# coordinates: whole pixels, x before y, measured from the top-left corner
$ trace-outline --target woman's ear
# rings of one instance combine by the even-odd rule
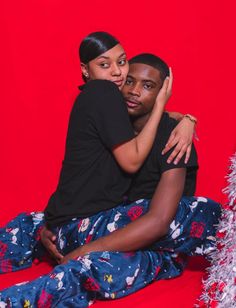
[[[81,69],[82,73],[86,80],[90,79],[89,78],[88,68],[86,64],[82,63],[81,64]]]

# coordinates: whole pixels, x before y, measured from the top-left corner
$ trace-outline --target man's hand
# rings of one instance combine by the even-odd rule
[[[56,236],[48,229],[47,229],[45,225],[40,232],[41,242],[42,242],[44,246],[52,257],[58,262],[59,264],[64,257],[64,256],[59,253],[55,244]]]
[[[81,256],[82,256],[87,253],[83,252],[83,246],[81,246],[69,253],[60,260],[60,264],[65,264],[70,260],[74,260]]]

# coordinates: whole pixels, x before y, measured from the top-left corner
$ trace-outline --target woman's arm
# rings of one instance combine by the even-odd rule
[[[147,246],[167,234],[170,224],[174,217],[181,197],[183,192],[185,180],[186,170],[185,168],[177,168],[166,171],[162,174],[161,179],[152,198],[149,211],[144,215],[121,229],[117,230],[109,235],[80,247],[64,257],[62,262],[65,263],[69,260],[93,251],[120,251],[122,252],[136,250]]]
[[[168,158],[167,162],[170,163],[174,160],[174,164],[178,164],[179,161],[186,152],[185,161],[185,163],[187,163],[189,159],[191,152],[192,147],[192,143],[195,132],[195,127],[197,122],[196,118],[190,115],[183,115],[179,113],[175,112],[174,113],[170,113],[168,114],[172,117],[173,114],[176,115],[175,119],[179,118],[181,120],[172,132],[162,152],[163,155],[168,152],[171,148],[175,147],[171,154]]]
[[[168,111],[166,109],[166,111],[169,115],[169,116],[179,122],[182,120],[184,115],[183,114],[178,112]]]

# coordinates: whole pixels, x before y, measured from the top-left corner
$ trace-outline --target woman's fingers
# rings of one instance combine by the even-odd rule
[[[179,153],[177,155],[174,160],[174,164],[177,165],[182,158],[186,152],[187,148],[187,145],[182,145],[184,146],[180,147]]]
[[[185,160],[185,164],[187,164],[189,160],[191,154],[192,144],[192,143],[189,145],[188,146],[186,152]]]
[[[162,151],[162,155],[166,154],[168,151],[178,143],[178,139],[177,141],[175,133],[172,132],[163,150]]]
[[[167,91],[171,96],[173,81],[173,75],[171,67],[169,67],[169,80],[167,90]]]
[[[163,93],[166,94],[168,90],[169,86],[170,78],[168,77],[166,77],[164,81],[161,89],[159,93],[161,92],[161,93],[165,92]]]
[[[173,151],[170,155],[167,160],[167,163],[171,163],[174,159],[176,159],[177,156],[181,150],[181,148],[182,148],[180,144],[177,144],[177,145]]]
[[[168,142],[162,152],[163,155],[169,151],[169,150],[175,146],[175,147],[170,155],[167,160],[168,163],[170,163],[174,161],[174,164],[178,164],[178,163],[185,154],[186,154],[185,161],[183,162],[187,163],[190,157],[191,151],[192,143],[190,144],[177,139],[176,136],[171,138],[170,142]]]

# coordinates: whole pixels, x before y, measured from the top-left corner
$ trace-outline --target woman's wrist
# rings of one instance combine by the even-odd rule
[[[183,120],[185,118],[189,120],[195,124],[196,126],[197,122],[197,118],[194,116],[190,114],[184,114],[183,116]]]
[[[162,114],[163,113],[165,109],[165,105],[162,103],[158,104],[160,103],[156,102],[153,107],[151,115],[152,114],[156,114],[154,115],[158,114]]]
[[[182,121],[184,119],[185,119],[189,121],[189,123],[192,123],[193,127],[193,138],[198,141],[199,141],[199,139],[197,135],[196,130],[197,118],[194,116],[190,114],[187,114],[183,115]]]

